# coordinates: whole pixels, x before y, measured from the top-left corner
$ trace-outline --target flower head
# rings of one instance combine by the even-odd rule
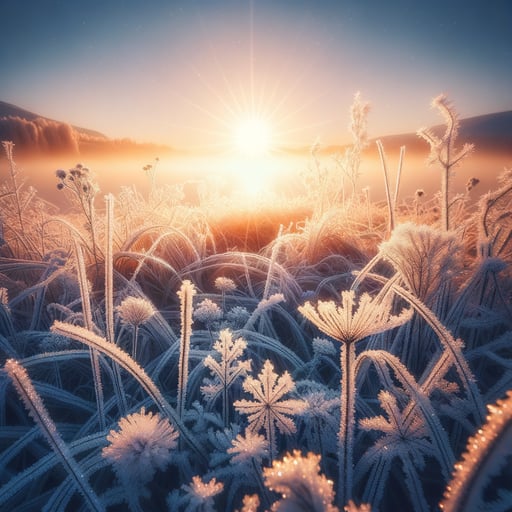
[[[316,308],[309,302],[298,308],[300,312],[324,333],[341,342],[348,344],[357,342],[369,336],[402,325],[410,318],[410,311],[402,312],[398,317],[390,314],[390,304],[386,302],[378,302],[366,293],[362,294],[359,300],[358,308],[354,311],[356,293],[352,290],[342,292],[341,296],[342,300],[341,305],[337,306],[333,301],[319,301]]]
[[[209,299],[203,299],[196,307],[193,313],[193,318],[203,323],[208,327],[209,327],[215,322],[221,319],[222,315],[222,312],[218,305]]]
[[[233,291],[236,289],[236,285],[234,281],[232,279],[224,277],[220,276],[222,277],[217,277],[215,280],[215,286],[220,292],[224,293]]]
[[[102,455],[113,464],[116,473],[123,484],[132,487],[141,487],[152,479],[157,469],[162,470],[171,462],[171,452],[177,445],[178,434],[168,420],[161,418],[159,414],[146,413],[144,406],[139,413],[130,414],[119,421],[119,431],[111,430],[107,438],[109,445],[103,448]]]
[[[249,462],[253,460],[260,462],[262,458],[268,456],[268,441],[261,435],[247,430],[245,436],[238,434],[236,438],[232,440],[232,447],[226,451],[234,456],[231,459],[231,463],[240,463]]]
[[[153,306],[147,299],[135,297],[126,297],[116,309],[123,322],[132,325],[133,327],[137,327],[149,320],[155,313],[155,310]]]

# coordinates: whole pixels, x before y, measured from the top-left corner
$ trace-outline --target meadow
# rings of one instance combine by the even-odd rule
[[[52,184],[65,210],[40,197],[16,162],[16,146],[4,140],[0,205],[0,509],[16,511],[281,511],[506,511],[512,509],[512,169],[496,170],[499,178],[490,192],[463,169],[475,156],[471,141],[458,140],[459,115],[444,95],[432,100],[444,123],[442,131],[420,130],[438,192],[431,194],[420,186],[403,192],[408,171],[404,148],[396,159],[387,158],[384,144],[377,141],[375,166],[380,174],[372,188],[362,186],[368,105],[357,95],[350,111],[351,144],[328,162],[314,145],[290,196],[262,191],[250,200],[238,191],[223,189],[212,181],[190,190],[180,183],[157,186],[158,160],[141,169],[143,190],[128,182],[116,193],[101,194],[96,175],[83,164],[55,171]]]

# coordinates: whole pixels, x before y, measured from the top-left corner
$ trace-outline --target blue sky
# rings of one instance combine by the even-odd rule
[[[238,119],[255,112],[270,119],[285,144],[306,144],[318,138],[325,143],[342,142],[347,138],[348,109],[356,90],[373,105],[369,120],[370,133],[377,135],[410,131],[439,120],[429,107],[430,99],[443,91],[448,94],[463,117],[512,109],[512,3],[508,0],[359,1],[355,0],[255,0],[223,1],[207,0],[171,1],[113,0],[97,1],[20,0],[3,3],[0,25],[0,99],[53,118],[101,131],[110,136],[189,147],[201,147],[219,144]]]

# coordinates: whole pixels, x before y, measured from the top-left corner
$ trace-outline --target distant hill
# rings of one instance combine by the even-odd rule
[[[169,146],[139,143],[129,139],[111,139],[97,131],[71,125],[67,123],[44,117],[12,104],[0,101],[0,140],[8,140],[15,143],[16,153],[31,154],[72,154],[79,155],[102,154],[137,153],[165,154],[173,150]]]
[[[475,144],[476,153],[500,153],[512,157],[512,111],[506,111],[461,119],[458,139],[461,145],[466,142]],[[422,152],[428,152],[429,148],[427,143],[415,133],[399,133],[401,134],[386,135],[371,139],[367,152],[376,153],[375,141],[380,138],[386,151],[393,152],[398,152],[401,146],[406,146],[407,153]],[[343,153],[346,145],[331,145],[327,146],[320,146],[319,153],[325,155]],[[285,150],[295,154],[305,154],[310,152],[310,146]],[[444,125],[437,125],[431,128],[440,135],[444,132]]]

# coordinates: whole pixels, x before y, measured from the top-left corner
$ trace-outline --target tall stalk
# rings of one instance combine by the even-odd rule
[[[114,301],[113,296],[114,292],[113,279],[113,231],[114,209],[114,197],[111,193],[105,196],[106,208],[106,243],[105,250],[105,311],[106,339],[111,343],[115,343],[114,324]],[[113,362],[114,381],[120,412],[123,416],[127,414],[128,408],[123,386],[119,365],[115,362]]]
[[[85,328],[92,332],[94,327],[90,303],[89,289],[82,249],[78,242],[74,240],[77,265],[77,271],[81,297],[84,322]],[[94,385],[98,411],[99,424],[101,430],[105,430],[105,419],[104,400],[98,352],[91,347],[90,354]]]
[[[192,303],[196,291],[194,286],[189,280],[184,280],[178,294],[180,298],[181,331],[180,344],[178,385],[177,408],[178,417],[182,421],[184,413],[188,380],[188,364],[192,326],[192,316],[193,310]]]

